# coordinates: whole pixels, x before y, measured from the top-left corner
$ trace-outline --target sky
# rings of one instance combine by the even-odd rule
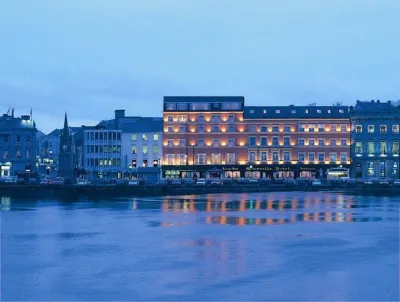
[[[400,100],[400,1],[394,0],[165,0],[2,0],[0,4],[0,113],[7,112],[9,107],[15,108],[15,115],[29,114],[31,107],[38,129],[46,133],[63,126],[64,113],[68,112],[71,126],[90,125],[113,116],[115,109],[126,109],[126,115],[161,116],[163,95],[234,95],[245,96],[246,105],[304,105],[315,103],[326,106],[338,101],[351,106],[358,100]]]

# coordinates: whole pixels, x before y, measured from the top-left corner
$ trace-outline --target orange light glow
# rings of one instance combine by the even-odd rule
[[[221,144],[221,146],[226,146],[227,144],[227,142],[226,141],[222,141]]]
[[[191,128],[190,131],[190,132],[194,133],[195,132],[195,128]]]
[[[246,161],[239,161],[240,166],[241,165],[245,165],[246,163]]]
[[[239,128],[239,132],[244,132],[244,129],[243,128]]]
[[[225,133],[226,132],[226,128],[221,128],[221,132]]]
[[[239,142],[240,147],[241,146],[244,146],[246,144],[243,142]]]
[[[210,133],[211,131],[211,129],[209,128],[205,130],[207,131],[206,132]]]

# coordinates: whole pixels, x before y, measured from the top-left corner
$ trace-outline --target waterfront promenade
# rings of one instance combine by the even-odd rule
[[[332,192],[357,195],[367,195],[400,196],[400,187],[391,186],[369,185],[351,185],[341,184],[323,185],[318,187],[314,187],[310,185],[302,186],[296,185],[274,184],[263,185],[261,184],[242,184],[238,185],[209,185],[205,186],[187,185],[140,185],[136,186],[118,185],[87,185],[83,186],[75,185],[0,185],[0,196],[11,196],[23,198],[61,198],[65,199],[94,198],[144,197],[155,196],[178,195],[185,195],[225,193],[237,193],[278,192]]]

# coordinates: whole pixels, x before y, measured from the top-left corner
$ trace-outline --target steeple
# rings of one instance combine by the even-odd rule
[[[69,130],[67,117],[67,113],[65,113],[64,125],[63,132],[63,133],[65,136],[66,138],[69,134]]]

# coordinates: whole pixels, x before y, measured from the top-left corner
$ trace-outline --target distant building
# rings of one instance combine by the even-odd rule
[[[75,148],[73,143],[72,134],[68,126],[67,114],[65,114],[64,126],[59,139],[60,143],[58,166],[58,175],[65,178],[72,180],[75,176],[76,161],[75,152]]]
[[[9,176],[15,176],[19,172],[32,171],[30,172],[36,171],[36,156],[37,152],[36,143],[36,137],[37,129],[31,115],[24,115],[20,117],[14,117],[14,108],[11,113],[4,114],[0,118],[0,152],[1,156],[0,161],[0,177]]]
[[[95,129],[91,129],[89,130],[84,130],[84,155],[83,162],[86,173],[89,178],[121,178],[123,175],[122,156],[121,149],[122,151],[121,130]]]
[[[358,102],[351,111],[352,137],[352,176],[356,178],[400,178],[399,168],[400,120],[400,108],[395,106],[390,102],[382,102],[378,101]]]

